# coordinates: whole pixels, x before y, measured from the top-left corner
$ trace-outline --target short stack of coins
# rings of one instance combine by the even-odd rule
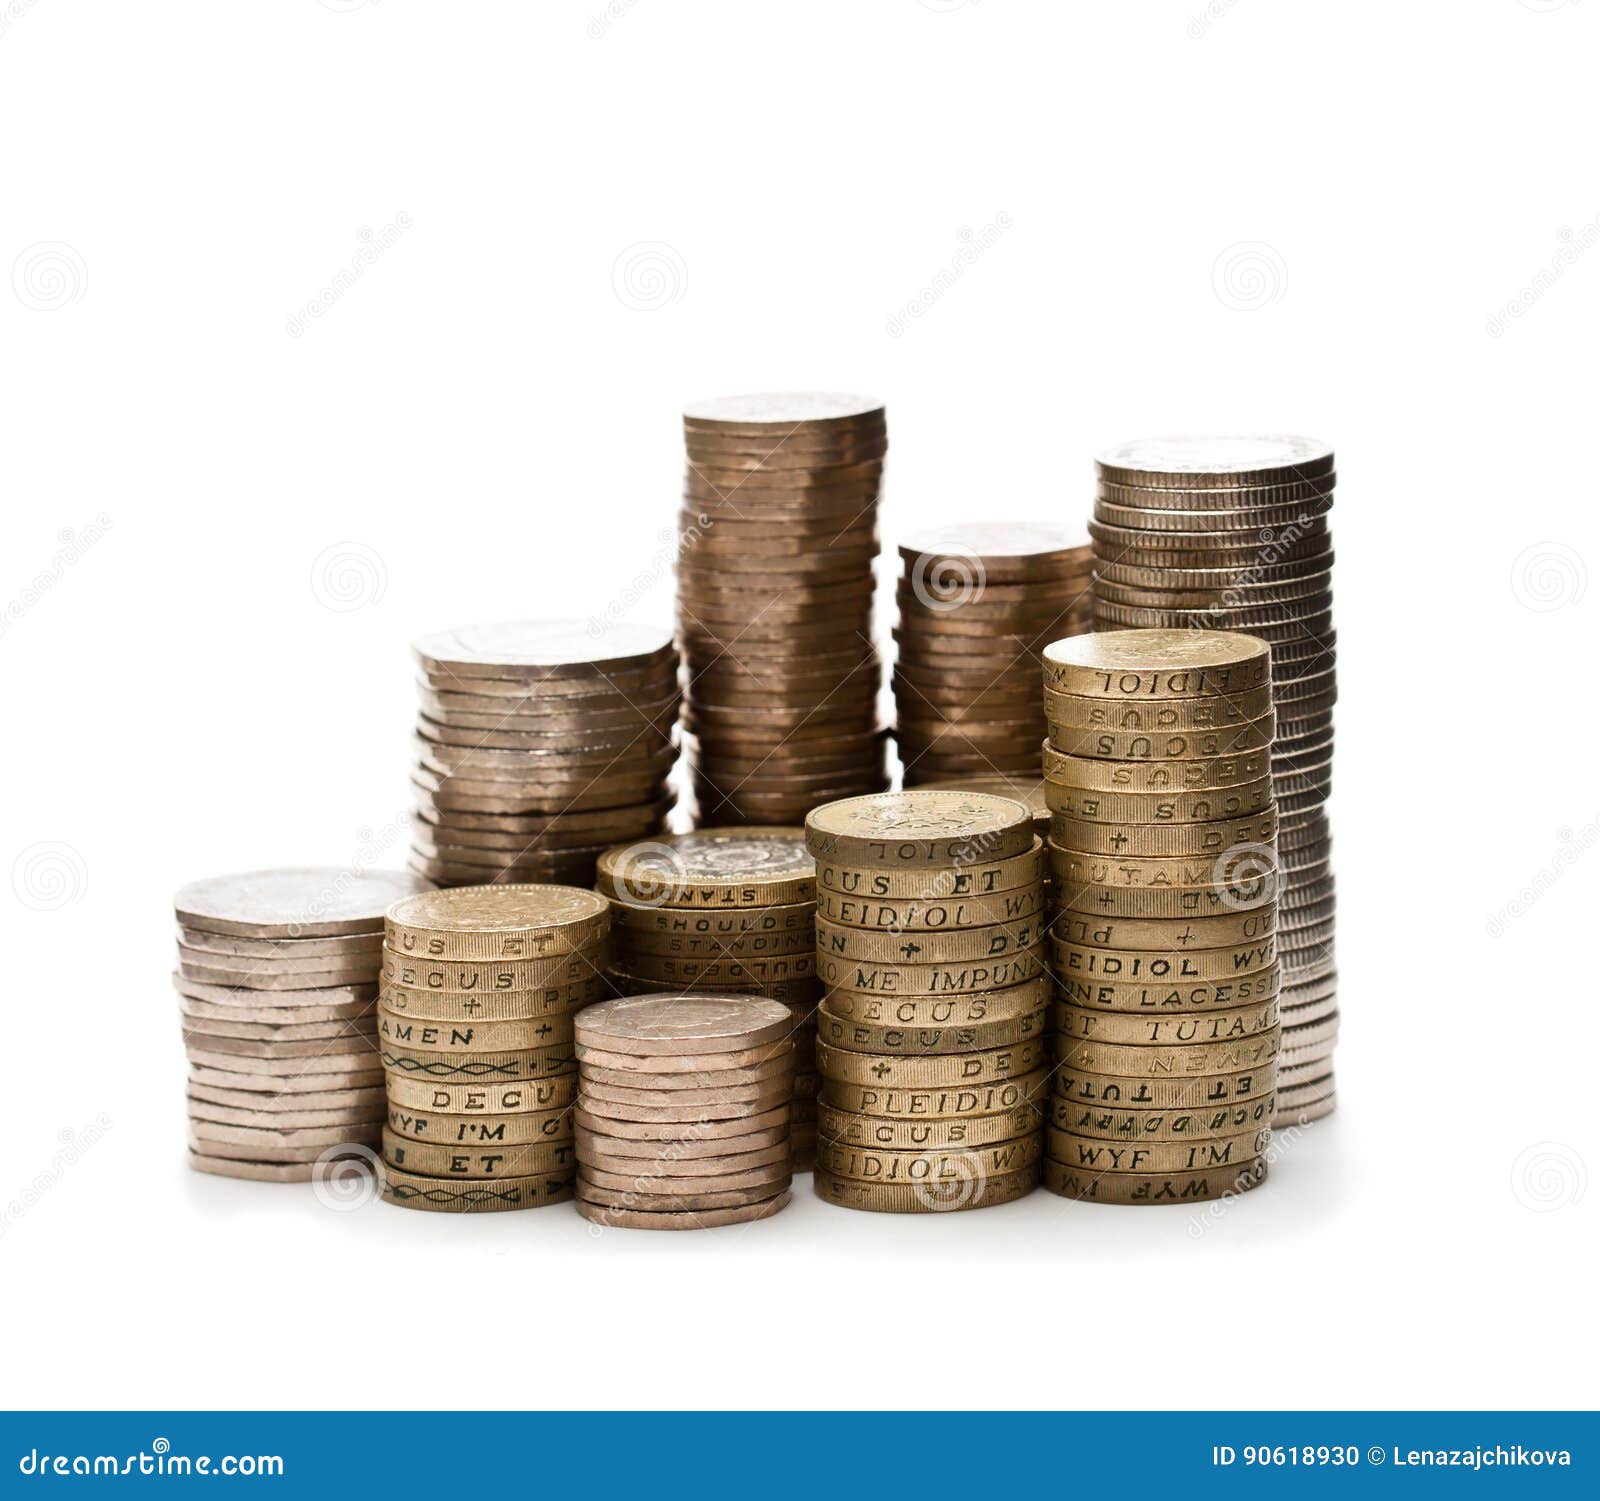
[[[675,990],[705,994],[730,992],[776,999],[790,1009],[795,1050],[793,1110],[790,1119],[795,1171],[810,1171],[814,1161],[818,1080],[815,1057],[816,1011],[821,988],[815,977],[815,868],[801,828],[747,826],[704,830],[616,847],[600,856],[595,885],[612,903],[611,974],[617,989],[627,995]]]
[[[668,630],[556,620],[480,625],[429,635],[414,644],[420,672],[413,867],[441,886],[550,881],[590,885],[598,852],[620,839],[642,836],[662,827],[670,804],[666,783],[676,753],[672,734],[678,713],[677,656]]]
[[[577,1111],[578,1210],[597,1225],[655,1229],[707,1228],[768,1218],[789,1203],[792,1172],[789,1117],[795,1047],[788,1008],[770,999],[749,996],[672,993],[618,998],[590,1007],[576,1019],[579,1084]]]
[[[1338,1025],[1331,839],[1326,803],[1331,791],[1335,660],[1331,583],[1333,553],[1329,523],[1335,485],[1334,455],[1326,445],[1303,437],[1145,439],[1100,455],[1095,516],[1097,623],[1102,628],[1138,626],[1248,631],[1270,643],[1277,726],[1271,767],[1280,817],[1280,952],[1284,1038],[1279,1070],[1278,1123],[1304,1122],[1332,1112],[1335,1100],[1332,1060]]]
[[[877,504],[887,442],[884,406],[871,399],[822,393],[780,393],[708,400],[688,406],[684,415],[687,467],[678,554],[678,626],[686,673],[684,714],[697,824],[797,824],[821,800],[887,787],[884,738],[878,727],[879,663],[872,626]]]
[[[972,774],[1036,776],[1044,723],[1038,698],[1039,650],[1051,642],[1092,628],[1092,544],[1080,530],[1039,522],[981,522],[936,528],[914,535],[898,547],[904,571],[897,585],[897,660],[893,677],[898,748],[907,788]]]
[[[572,1111],[577,1091],[573,1019],[579,1009],[611,993],[604,974],[610,907],[596,892],[567,886],[498,884],[436,891],[398,901],[386,913],[378,1039],[387,1090],[387,1123],[383,1133],[383,1198],[403,1207],[449,1212],[485,1212],[526,1208],[571,1199],[575,1164]]]
[[[1043,852],[1026,807],[1009,799],[974,793],[917,790],[841,801],[815,809],[806,821],[808,845],[817,862],[817,948],[824,995],[818,1019],[818,1062],[822,1080],[814,1187],[826,1201],[857,1209],[910,1213],[967,1209],[1004,1203],[1027,1194],[1037,1185],[1047,1084],[1049,977],[1044,964]]]
[[[1043,749],[1056,906],[1048,935],[1059,991],[1053,1017],[1058,1064],[1046,1143],[1045,1184],[1063,1196],[1104,1203],[1155,1204],[1214,1199],[1253,1187],[1265,1177],[1280,1040],[1276,944],[1276,814],[1270,770],[1273,718],[1268,646],[1254,637],[1222,632],[1132,630],[1084,635],[1046,648],[1043,691],[1050,732]]]
[[[379,1144],[384,1106],[375,1022],[384,911],[396,899],[424,889],[427,883],[406,871],[298,868],[241,873],[192,883],[177,893],[178,967],[175,976],[189,1067],[188,1097],[190,1164],[198,1170],[226,1176],[277,1181],[311,1180],[324,1162],[346,1153],[371,1161]]]

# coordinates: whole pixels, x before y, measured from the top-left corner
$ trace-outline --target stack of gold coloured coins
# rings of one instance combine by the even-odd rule
[[[178,968],[175,976],[189,1066],[188,1094],[190,1163],[197,1170],[226,1176],[281,1181],[313,1179],[321,1164],[346,1154],[373,1160],[384,1111],[374,1017],[384,910],[397,898],[425,888],[426,882],[404,871],[309,868],[249,872],[195,882],[177,892]]]
[[[1280,1040],[1275,896],[1277,815],[1270,772],[1273,718],[1268,647],[1253,637],[1219,632],[1131,630],[1080,636],[1046,649],[1044,694],[1051,734],[1043,747],[1057,907],[1050,929],[1052,964],[1061,989],[1054,1015],[1058,1063],[1045,1169],[1045,1184],[1066,1197],[1120,1204],[1157,1204],[1212,1199],[1255,1186],[1265,1175]]]
[[[821,800],[886,787],[884,744],[876,713],[881,673],[872,635],[873,561],[877,552],[876,511],[887,440],[883,406],[867,398],[797,392],[696,402],[684,414],[688,467],[677,557],[679,633],[687,672],[684,723],[693,736],[690,761],[699,824],[797,824]]]
[[[1092,546],[1080,530],[1033,522],[995,522],[942,527],[917,534],[899,547],[904,573],[898,584],[897,661],[893,678],[898,746],[907,787],[976,774],[1035,778],[1044,723],[1038,698],[1039,652],[1045,644],[1089,629],[1093,621]]]
[[[815,868],[800,828],[747,827],[708,829],[617,847],[600,856],[596,874],[597,889],[610,899],[612,912],[612,978],[623,993],[684,992],[758,995],[781,1002],[790,1009],[795,1056],[793,1110],[790,1121],[796,1171],[810,1171],[814,1161],[817,1077],[815,1060],[816,1008],[821,988],[815,977]]]
[[[1129,626],[1242,630],[1269,642],[1277,723],[1271,768],[1280,817],[1279,849],[1281,868],[1279,947],[1284,1035],[1279,1074],[1278,1125],[1307,1121],[1332,1112],[1335,1102],[1332,1060],[1338,1025],[1331,839],[1326,803],[1331,790],[1335,657],[1331,583],[1333,552],[1328,520],[1335,488],[1334,455],[1325,444],[1299,437],[1146,439],[1100,455],[1095,517],[1097,621],[1101,628]]]
[[[578,1019],[579,1094],[577,1115],[578,1209],[597,1225],[658,1229],[706,1228],[767,1218],[788,1204],[792,1171],[789,1135],[789,1098],[794,1052],[789,1011],[778,1002],[753,996],[673,995],[622,997],[588,1008]]]
[[[420,668],[413,867],[441,885],[552,881],[589,885],[599,851],[622,838],[640,837],[662,827],[670,803],[665,786],[675,755],[673,728],[678,712],[677,657],[668,631],[628,625],[591,626],[579,621],[529,621],[468,627],[426,637],[414,644]]]
[[[1042,856],[1028,809],[1010,799],[960,792],[911,791],[841,801],[818,808],[806,819],[807,840],[818,866],[817,965],[826,990],[818,1020],[818,1061],[822,1082],[815,1185],[823,1199],[853,1208],[909,1213],[974,1208],[1018,1199],[1037,1184],[1047,1071],[1046,1015],[1050,982],[1043,963]]]
[[[432,892],[397,902],[386,915],[379,1031],[388,1102],[388,1123],[383,1135],[383,1196],[390,1203],[424,1210],[466,1212],[519,1209],[570,1199],[575,1166],[572,1109],[576,1093],[573,1019],[577,1010],[610,992],[604,974],[610,909],[593,891],[554,885],[495,885]]]

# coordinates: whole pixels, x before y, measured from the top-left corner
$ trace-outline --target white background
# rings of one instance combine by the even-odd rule
[[[1593,72],[1600,6],[1548,3],[1091,3],[520,4],[11,3],[0,11],[0,380],[5,798],[4,1269],[10,1332],[2,1396],[22,1405],[1591,1405],[1600,1399],[1594,1359],[1597,819],[1595,673],[1600,556],[1594,364],[1600,276]],[[1340,1113],[1285,1148],[1272,1182],[1195,1236],[1187,1210],[1128,1212],[1055,1200],[911,1221],[831,1210],[802,1189],[783,1216],[743,1231],[595,1237],[569,1208],[472,1221],[320,1206],[309,1189],[203,1179],[183,1166],[183,1065],[169,974],[172,890],[195,876],[264,865],[403,859],[414,634],[476,619],[597,614],[632,589],[634,619],[668,620],[681,403],[702,394],[802,386],[869,390],[889,404],[885,543],[930,520],[1086,515],[1097,447],[1159,431],[1306,430],[1338,449]],[[323,293],[389,225],[391,241],[338,296]]]

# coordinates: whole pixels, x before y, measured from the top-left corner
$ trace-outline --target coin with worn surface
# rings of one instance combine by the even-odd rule
[[[873,869],[992,863],[1026,853],[1033,840],[1032,819],[1026,807],[1011,800],[977,793],[917,791],[879,794],[827,804],[810,812],[805,822],[807,845],[816,859]]]
[[[473,1083],[441,1082],[390,1075],[384,1082],[390,1107],[430,1110],[449,1115],[496,1116],[549,1111],[570,1106],[577,1096],[577,1073],[572,1070],[545,1078],[506,1081],[488,1080]]]
[[[758,827],[709,829],[616,847],[597,862],[596,878],[599,889],[608,895],[647,907],[676,906],[710,907],[797,903],[809,899],[815,890],[815,862],[806,848],[804,832],[796,827]]]
[[[1101,1008],[1082,1007],[1057,1001],[1051,1008],[1051,1022],[1060,1038],[1092,1040],[1121,1045],[1182,1046],[1214,1043],[1257,1036],[1280,1025],[1279,1001],[1273,998],[1246,1008],[1231,1010],[1208,1010],[1170,1016],[1128,1015]]]
[[[707,1229],[752,1222],[772,1217],[790,1202],[791,1195],[786,1189],[772,1197],[739,1207],[708,1207],[695,1209],[665,1208],[658,1210],[617,1207],[597,1202],[593,1197],[579,1197],[577,1204],[578,1212],[586,1219],[601,1226],[631,1229],[674,1230]]]
[[[384,911],[396,900],[427,888],[427,883],[405,871],[330,867],[311,867],[246,872],[191,883],[179,890],[173,902],[179,923],[189,928],[248,938],[312,938],[369,933],[381,928]]]
[[[861,899],[876,898],[929,902],[970,895],[983,895],[1028,888],[1043,878],[1046,868],[1044,842],[1036,837],[1024,853],[997,859],[986,856],[936,869],[869,869],[826,858],[816,862],[818,886]]]
[[[1180,1204],[1225,1198],[1258,1186],[1267,1177],[1267,1159],[1263,1157],[1252,1162],[1190,1172],[1120,1173],[1070,1167],[1047,1158],[1043,1165],[1043,1186],[1065,1197],[1110,1204]]]
[[[1253,691],[1271,683],[1268,647],[1257,639],[1226,631],[1183,631],[1148,629],[1089,633],[1056,642],[1045,648],[1043,657],[1045,684],[1062,693],[1119,700],[1180,699]]]
[[[834,988],[828,990],[818,1010],[816,1023],[819,1035],[827,1018],[873,1028],[959,1028],[1024,1017],[1041,1010],[1049,1000],[1053,989],[1050,977],[1043,974],[1013,988],[994,991],[911,997]]]
[[[694,1076],[735,1071],[744,1068],[792,1061],[795,1046],[791,1036],[793,1026],[786,1009],[773,1001],[770,1006],[784,1013],[784,1035],[755,1046],[689,1054],[680,1052],[638,1053],[611,1051],[580,1042],[578,1046],[579,1061],[585,1070],[605,1071],[615,1075],[642,1073],[650,1077],[686,1074]],[[654,997],[631,997],[626,999],[648,1000]],[[618,1040],[625,1043],[633,1040],[624,1038]],[[673,1039],[681,1045],[683,1039]]]
[[[389,1104],[385,1113],[388,1130],[402,1140],[449,1146],[481,1148],[522,1145],[543,1141],[566,1141],[571,1140],[576,1122],[572,1105],[547,1111],[531,1111],[495,1116],[442,1113]]]
[[[663,629],[623,624],[602,625],[576,620],[527,620],[466,626],[425,636],[414,642],[412,647],[427,673],[454,678],[523,678],[594,677],[605,673],[638,671],[668,658],[672,650],[671,633]]]
[[[561,885],[503,885],[435,891],[395,903],[386,917],[386,944],[399,954],[420,960],[534,960],[571,953],[603,936],[609,925],[609,907],[605,900],[593,891]]]
[[[415,1174],[451,1179],[497,1179],[526,1177],[536,1174],[565,1173],[577,1166],[577,1151],[574,1141],[540,1141],[512,1144],[443,1144],[417,1141],[385,1128],[381,1137],[385,1164]]]
[[[667,1055],[692,1055],[745,1050],[787,1038],[794,1027],[790,1010],[777,1001],[743,995],[660,994],[613,999],[590,1007],[577,1017],[577,1039],[585,1048],[657,1058]]]
[[[844,1050],[866,1053],[892,1053],[910,1056],[966,1054],[1008,1046],[1046,1035],[1048,1021],[1046,1012],[1042,1007],[1031,1012],[948,1026],[877,1025],[839,1018],[824,1010],[819,1017],[817,1036],[820,1041]]]
[[[1325,443],[1298,435],[1164,436],[1135,440],[1102,450],[1095,458],[1101,480],[1142,487],[1209,488],[1302,481],[1333,472],[1333,451]]]
[[[956,1174],[936,1182],[915,1184],[870,1182],[843,1177],[825,1170],[819,1165],[812,1180],[818,1196],[831,1203],[853,1209],[893,1213],[931,1213],[952,1212],[1004,1204],[1029,1195],[1039,1184],[1039,1171],[1036,1165],[1003,1176],[985,1177],[980,1174]]]
[[[573,1176],[570,1172],[484,1180],[442,1179],[386,1166],[381,1176],[383,1201],[397,1206],[436,1212],[477,1213],[517,1210],[570,1200],[573,1196]]]
[[[1201,1106],[1164,1110],[1127,1109],[1114,1105],[1086,1104],[1058,1097],[1051,1102],[1049,1124],[1080,1138],[1142,1143],[1196,1141],[1271,1127],[1277,1107],[1274,1093],[1214,1107]]]

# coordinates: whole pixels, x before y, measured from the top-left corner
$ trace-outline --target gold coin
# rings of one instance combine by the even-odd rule
[[[573,1197],[573,1174],[545,1174],[489,1180],[454,1180],[410,1173],[387,1165],[381,1175],[383,1201],[408,1208],[439,1212],[495,1212],[529,1208],[565,1201]]]
[[[1043,1143],[1036,1122],[1024,1135],[992,1143],[928,1149],[886,1149],[818,1139],[817,1168],[839,1177],[875,1183],[937,1186],[955,1178],[985,1181],[990,1177],[1018,1173],[1036,1164],[1043,1155]]]
[[[727,937],[708,934],[631,932],[617,936],[612,946],[619,963],[629,963],[633,956],[643,955],[685,959],[748,959],[800,954],[815,951],[815,931],[808,929],[776,933],[748,933]]]
[[[824,1077],[818,1098],[821,1104],[845,1111],[893,1120],[951,1119],[990,1116],[1013,1111],[1031,1102],[1042,1107],[1048,1089],[1051,1070],[1042,1066],[1029,1073],[1013,1078],[956,1087],[937,1086],[906,1088],[854,1084]]]
[[[1018,1018],[1036,1012],[1048,1003],[1053,989],[1050,976],[1044,974],[1013,988],[977,993],[912,997],[834,989],[827,993],[817,1014],[819,1036],[825,1018],[871,1027],[956,1028]]]
[[[906,870],[953,865],[990,864],[1027,853],[1034,837],[1028,809],[1010,800],[981,794],[916,791],[878,794],[829,803],[810,811],[805,821],[807,845],[816,859],[868,869]]]
[[[1276,958],[1276,942],[1272,934],[1245,945],[1212,949],[1196,949],[1179,953],[1099,948],[1056,941],[1051,944],[1053,970],[1062,978],[1080,977],[1111,981],[1122,984],[1143,983],[1177,984],[1189,981],[1210,981],[1233,978],[1269,966]]]
[[[819,953],[815,971],[827,987],[889,995],[928,996],[1007,989],[1036,978],[1045,968],[1042,954],[1037,948],[992,960],[920,966],[853,961]]]
[[[823,1012],[818,1021],[818,1040],[836,1048],[862,1053],[891,1053],[912,1056],[963,1054],[1008,1046],[1045,1035],[1046,1015],[1042,1008],[1019,1016],[951,1027],[878,1026],[840,1019]]]
[[[1277,926],[1277,909],[1270,903],[1258,909],[1224,913],[1218,916],[1166,921],[1124,920],[1063,910],[1057,914],[1049,930],[1050,938],[1080,946],[1130,950],[1185,952],[1190,949],[1213,949],[1249,943],[1272,934]]]
[[[603,950],[597,941],[584,949],[540,959],[520,960],[452,960],[407,956],[385,947],[381,977],[384,988],[488,996],[518,990],[535,990],[551,986],[564,987],[581,983],[593,977]],[[475,891],[479,888],[456,888]]]
[[[906,933],[937,932],[1014,922],[1038,916],[1043,906],[1043,885],[1021,887],[987,896],[952,897],[922,901],[914,898],[895,900],[851,897],[827,888],[819,888],[815,914],[831,923],[869,931]]]
[[[531,1113],[540,1114],[570,1107],[576,1098],[578,1082],[576,1070],[548,1077],[507,1082],[461,1083],[440,1083],[391,1075],[384,1080],[389,1106],[435,1112],[446,1115],[511,1116]]]
[[[1083,882],[1058,881],[1052,894],[1060,910],[1088,916],[1157,921],[1176,921],[1189,917],[1199,918],[1224,917],[1237,912],[1258,912],[1271,909],[1280,881],[1275,877],[1261,881],[1249,889],[1224,885],[1201,888],[1166,887],[1126,888]]]
[[[1184,760],[1233,757],[1272,747],[1276,721],[1272,712],[1259,718],[1222,729],[1155,733],[1072,730],[1052,723],[1047,741],[1053,749],[1070,756],[1113,761]]]
[[[1272,686],[1264,682],[1260,687],[1203,696],[1159,699],[1112,698],[1071,694],[1044,687],[1043,707],[1050,724],[1072,731],[1101,730],[1151,734],[1225,728],[1260,718],[1273,706]]]
[[[853,1052],[833,1047],[819,1039],[817,1046],[818,1067],[825,1078],[831,1081],[889,1088],[931,1089],[978,1085],[1027,1074],[1045,1063],[1048,1049],[1040,1038],[997,1049],[957,1055],[931,1056],[907,1056]]]
[[[1081,789],[1128,795],[1169,794],[1226,788],[1254,782],[1273,773],[1271,754],[1266,748],[1224,756],[1187,760],[1112,761],[1062,753],[1046,741],[1042,748],[1043,776],[1049,781]]]
[[[1072,1072],[1140,1076],[1161,1082],[1173,1077],[1226,1074],[1234,1075],[1253,1069],[1264,1069],[1269,1076],[1280,1046],[1281,1032],[1275,1029],[1243,1040],[1201,1045],[1164,1047],[1110,1044],[1090,1041],[1061,1039],[1058,1045],[1058,1061],[1063,1068]]]
[[[1052,813],[1080,821],[1109,824],[1169,826],[1244,818],[1266,810],[1273,802],[1273,783],[1269,775],[1226,788],[1175,792],[1123,793],[1084,789],[1052,780],[1042,784],[1047,805]]]
[[[385,1165],[420,1175],[452,1179],[489,1179],[516,1178],[548,1173],[563,1173],[576,1168],[577,1152],[573,1141],[543,1141],[509,1145],[443,1144],[417,1142],[385,1128],[382,1136]]]
[[[529,1111],[492,1117],[463,1114],[443,1114],[390,1104],[386,1113],[388,1130],[401,1140],[446,1146],[480,1148],[515,1146],[547,1141],[569,1141],[573,1134],[575,1119],[572,1105],[545,1111]]]
[[[1018,855],[1001,859],[978,858],[933,871],[924,869],[904,870],[870,869],[825,859],[817,863],[817,887],[860,899],[910,900],[931,903],[955,897],[988,895],[1030,887],[1042,879],[1046,868],[1043,840],[1034,838],[1028,850]]]
[[[837,1176],[818,1166],[812,1180],[818,1196],[830,1203],[858,1210],[894,1213],[927,1213],[956,1212],[1008,1203],[1031,1193],[1039,1182],[1037,1165],[1016,1173],[979,1180],[959,1175],[950,1179],[916,1185],[872,1183]]]
[[[1277,839],[1279,823],[1275,807],[1243,818],[1210,823],[1158,824],[1118,824],[1077,820],[1065,814],[1053,814],[1050,838],[1055,846],[1071,853],[1109,854],[1122,858],[1164,857],[1194,855],[1220,855],[1241,845],[1272,846]]]
[[[1250,692],[1270,683],[1271,663],[1264,643],[1232,631],[1137,630],[1089,632],[1050,644],[1043,653],[1044,684],[1057,692],[1118,700],[1181,699]]]
[[[819,917],[815,923],[818,955],[869,964],[922,965],[957,964],[976,959],[994,959],[1031,950],[1041,940],[1044,919],[1036,915],[1017,921],[941,931],[882,932],[831,923]]]
[[[613,938],[618,945],[628,945],[640,934],[679,935],[722,939],[731,943],[753,936],[796,933],[812,935],[816,903],[809,901],[746,907],[687,908],[643,906],[612,900]]]
[[[384,1070],[392,1075],[442,1083],[507,1083],[522,1080],[531,1080],[571,1071],[575,1062],[574,1046],[571,1042],[546,1048],[510,1050],[481,1053],[445,1053],[407,1049],[385,1044],[379,1054]]]
[[[1043,1186],[1067,1198],[1115,1204],[1148,1204],[1189,1203],[1219,1199],[1247,1191],[1259,1185],[1267,1177],[1267,1159],[1261,1157],[1252,1162],[1203,1171],[1176,1173],[1112,1173],[1066,1167],[1047,1158],[1043,1164]]]
[[[522,1020],[451,1022],[438,1023],[379,1009],[377,1033],[386,1044],[405,1049],[446,1053],[469,1052],[484,1053],[546,1048],[572,1042],[574,1034],[572,1011]]]
[[[1080,1137],[1052,1125],[1046,1130],[1045,1147],[1049,1159],[1075,1171],[1116,1174],[1158,1174],[1208,1171],[1257,1159],[1266,1151],[1271,1135],[1270,1124],[1232,1135],[1173,1142],[1129,1142]]]
[[[986,1116],[937,1119],[894,1120],[837,1109],[826,1104],[818,1107],[817,1128],[819,1145],[824,1143],[854,1146],[874,1150],[925,1151],[942,1149],[960,1150],[1038,1134],[1044,1115],[1037,1103],[1027,1103],[1007,1111]]]
[[[1063,850],[1052,841],[1049,846],[1052,871],[1058,885],[1090,885],[1132,889],[1211,888],[1231,889],[1240,906],[1259,904],[1264,893],[1270,897],[1280,864],[1271,846],[1249,843],[1224,852],[1220,856],[1200,855],[1164,857],[1117,856]]]
[[[815,887],[815,864],[806,848],[803,832],[795,827],[759,827],[708,829],[620,846],[603,854],[596,866],[597,887],[611,897],[646,907],[738,907],[793,904],[811,900]]]
[[[1187,1141],[1233,1135],[1272,1126],[1276,1107],[1276,1094],[1270,1093],[1245,1100],[1213,1107],[1199,1106],[1162,1110],[1143,1110],[1083,1103],[1059,1097],[1051,1101],[1050,1124],[1077,1137],[1137,1143]]]
[[[1081,1071],[1063,1065],[1051,1077],[1055,1097],[1075,1104],[1135,1110],[1216,1109],[1271,1095],[1275,1087],[1275,1073],[1271,1062],[1229,1074],[1189,1077],[1151,1078],[1129,1075],[1111,1075]]]
[[[549,984],[536,989],[495,991],[489,993],[425,990],[386,985],[380,992],[381,1005],[390,1012],[421,1020],[444,1023],[486,1021],[519,1021],[571,1012],[600,999],[608,998],[613,992],[602,971],[604,954],[595,954],[586,979],[576,983]]]
[[[1062,1039],[1085,1040],[1121,1045],[1142,1045],[1171,1047],[1199,1045],[1249,1038],[1279,1026],[1279,1005],[1275,998],[1244,1009],[1216,1010],[1171,1016],[1129,1015],[1056,1003],[1051,1008],[1050,1023]]]
[[[628,973],[639,979],[651,981],[655,990],[705,991],[720,987],[752,992],[778,983],[809,979],[817,973],[814,953],[803,952],[743,958],[731,954],[715,959],[632,953],[628,957]]]

